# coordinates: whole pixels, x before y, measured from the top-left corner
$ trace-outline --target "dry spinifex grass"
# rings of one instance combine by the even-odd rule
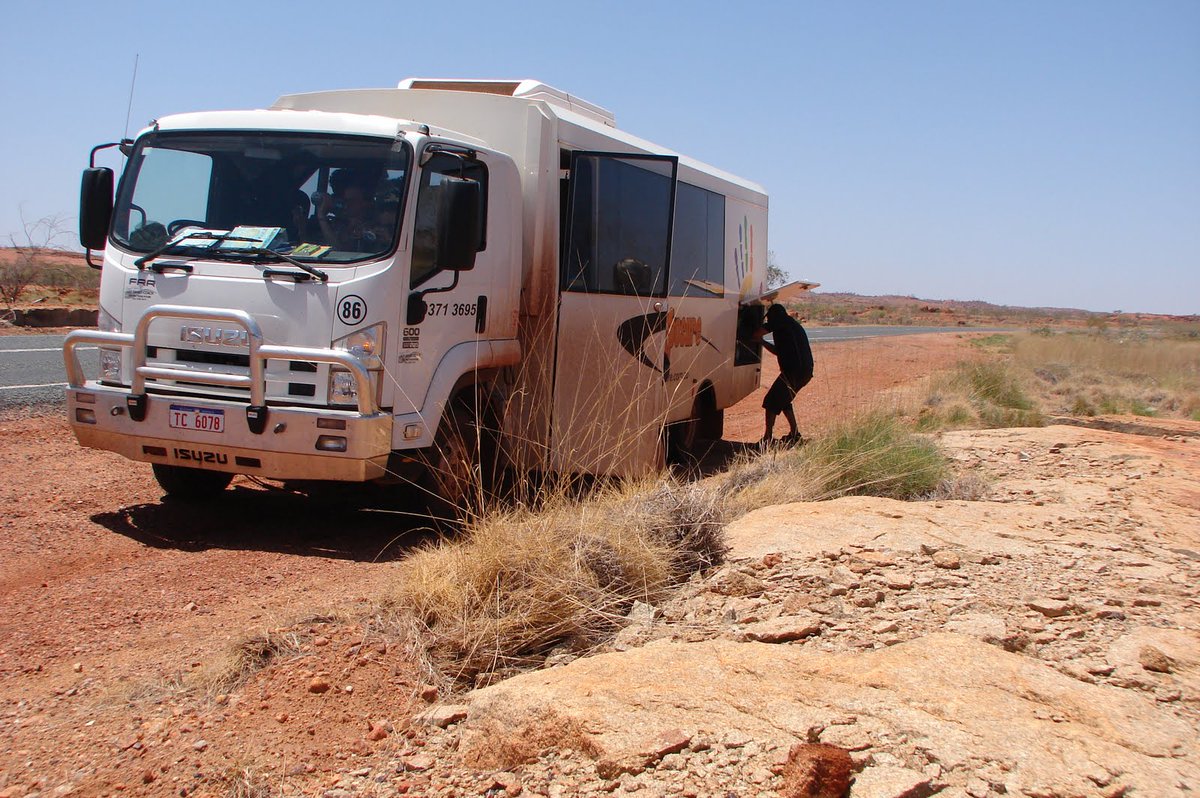
[[[718,497],[697,487],[661,480],[601,488],[585,501],[574,501],[565,496],[549,500],[536,510],[522,508],[492,514],[471,522],[460,540],[419,551],[402,562],[386,606],[415,620],[443,674],[468,684],[479,674],[533,664],[556,647],[580,652],[597,644],[618,627],[634,601],[656,602],[671,586],[695,570],[718,563],[723,555],[721,536],[724,511]]]

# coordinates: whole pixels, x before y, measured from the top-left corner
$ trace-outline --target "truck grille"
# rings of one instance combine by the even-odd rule
[[[178,349],[162,346],[146,346],[146,365],[178,368],[178,379],[167,380],[147,379],[147,387],[159,391],[194,394],[249,401],[250,389],[218,387],[187,379],[190,371],[210,373],[249,375],[249,355],[240,353],[191,349]],[[324,398],[325,369],[316,363],[303,361],[270,361],[267,368],[267,399],[314,405]]]

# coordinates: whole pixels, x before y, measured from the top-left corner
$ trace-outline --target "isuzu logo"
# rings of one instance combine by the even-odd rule
[[[249,345],[249,336],[247,331],[239,328],[227,329],[201,326],[183,325],[180,329],[180,341],[193,344],[206,344],[219,346],[242,347]]]

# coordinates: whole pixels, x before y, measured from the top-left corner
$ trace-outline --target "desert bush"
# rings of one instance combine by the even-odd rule
[[[996,361],[985,361],[959,364],[957,377],[970,389],[972,399],[983,405],[993,405],[1001,409],[1024,411],[1033,410],[1033,403],[1026,393],[1015,373],[1007,364]]]
[[[772,450],[763,455],[735,464],[722,478],[720,490],[727,496],[735,512],[786,502],[823,500],[846,495],[871,495],[902,499],[913,499],[932,492],[949,473],[947,461],[931,440],[908,430],[899,418],[885,413],[872,413],[846,422],[834,428],[824,437],[795,450]]]
[[[459,539],[433,546],[408,557],[400,566],[394,590],[384,603],[392,610],[413,615],[422,631],[434,662],[453,679],[468,683],[479,674],[534,664],[555,647],[584,651],[602,641],[618,627],[634,601],[657,602],[668,588],[697,569],[718,564],[724,554],[722,500],[701,488],[666,480],[600,488],[581,502],[558,497],[539,509],[504,510],[472,521]]]
[[[254,674],[274,662],[298,655],[301,650],[301,642],[297,634],[278,631],[271,631],[248,637],[233,644],[224,656],[202,671],[194,684],[209,694],[226,693],[245,682]]]
[[[946,429],[1040,426],[1043,422],[1041,414],[1026,391],[1017,371],[1004,360],[983,360],[958,363],[954,369],[932,380],[925,397],[916,413],[917,430],[930,431]],[[1042,380],[1056,381],[1058,376],[1045,369]]]

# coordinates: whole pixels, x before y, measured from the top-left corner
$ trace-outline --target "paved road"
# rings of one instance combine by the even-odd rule
[[[0,408],[38,404],[60,404],[64,401],[65,375],[61,348],[65,335],[21,335],[17,336],[0,336]],[[81,359],[87,368],[89,359],[95,360],[95,355],[82,354]]]
[[[21,335],[17,336],[0,336],[0,408],[37,404],[60,404],[64,400],[65,376],[61,352],[64,335]],[[962,332],[964,327],[906,327],[856,326],[852,327],[807,328],[813,342],[853,340],[870,337],[938,332]],[[90,374],[95,374],[95,355],[82,354],[81,360]]]

